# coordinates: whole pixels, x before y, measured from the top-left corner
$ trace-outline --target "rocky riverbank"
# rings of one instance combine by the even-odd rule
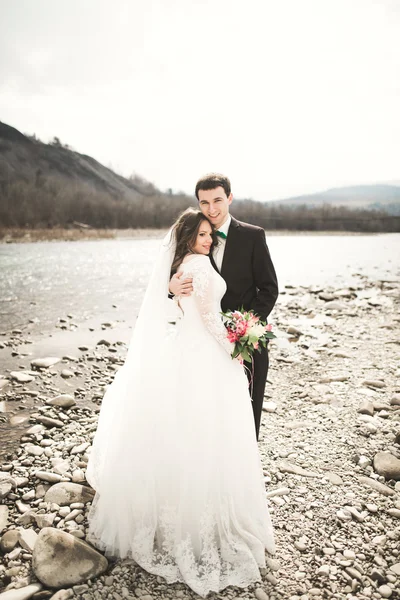
[[[0,243],[24,243],[48,241],[77,241],[103,239],[141,239],[160,238],[167,233],[167,229],[132,228],[124,229],[99,229],[87,227],[65,228],[55,227],[53,228],[38,228],[34,229],[20,228],[0,228]],[[339,236],[348,235],[352,236],[367,235],[371,235],[371,232],[361,232],[328,230],[322,231],[282,230],[267,230],[267,236],[278,235],[293,235],[316,236],[335,235]]]
[[[277,554],[262,574],[262,581],[245,590],[229,588],[208,598],[280,600],[400,598],[400,388],[399,279],[372,283],[360,276],[357,285],[347,289],[285,288],[271,319],[278,337],[270,346],[270,366],[259,446],[264,468],[266,491],[276,535]],[[21,331],[7,332],[0,339],[0,352],[11,352],[15,365],[0,375],[0,417],[11,429],[21,427],[18,443],[12,441],[3,448],[0,471],[0,600],[83,598],[87,600],[138,598],[142,600],[199,598],[183,584],[166,585],[162,579],[150,575],[130,561],[109,562],[85,542],[87,515],[94,494],[85,481],[85,471],[103,392],[124,360],[126,346],[120,340],[109,342],[105,323],[93,348],[81,345],[72,354],[43,358],[19,354],[26,341]]]
[[[137,228],[123,229],[98,229],[85,226],[80,227],[62,228],[63,227],[27,229],[29,228],[0,228],[0,243],[25,243],[49,241],[76,241],[106,239],[139,239],[160,238],[166,231],[166,229],[150,229],[146,228],[142,229]]]

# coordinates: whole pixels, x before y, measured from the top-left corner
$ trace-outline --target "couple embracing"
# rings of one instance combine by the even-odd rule
[[[254,369],[250,364],[252,399],[249,393],[249,382],[240,360],[231,358],[234,345],[228,338],[220,311],[244,309],[254,311],[264,322],[274,306],[278,293],[276,276],[262,229],[236,220],[228,214],[232,196],[229,179],[221,174],[209,174],[199,180],[196,187],[199,210],[189,209],[182,214],[164,239],[137,319],[125,362],[105,394],[85,476],[96,492],[89,514],[88,540],[111,557],[130,557],[148,572],[164,577],[168,583],[183,582],[204,598],[210,591],[218,592],[230,585],[244,588],[260,579],[260,568],[265,566],[265,552],[275,554],[274,535],[266,500],[262,468],[257,446],[268,363],[268,349],[254,353]],[[171,296],[180,317],[176,325],[171,325]]]

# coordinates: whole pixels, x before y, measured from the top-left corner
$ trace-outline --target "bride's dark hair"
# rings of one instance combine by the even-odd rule
[[[199,209],[189,208],[182,213],[172,227],[172,237],[176,242],[176,249],[171,268],[171,276],[175,274],[184,257],[190,252],[191,252],[195,244],[200,226],[203,221],[207,221],[211,225],[212,233],[213,243],[210,249],[210,254],[217,241],[214,227]]]

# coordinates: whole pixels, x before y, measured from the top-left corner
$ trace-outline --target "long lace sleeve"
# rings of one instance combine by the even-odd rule
[[[216,309],[214,284],[215,286],[215,278],[213,268],[208,257],[203,255],[198,255],[190,260],[185,269],[185,275],[193,278],[193,291],[192,295],[202,319],[206,328],[228,353],[231,354],[234,348],[234,344],[227,339],[227,332],[222,320],[221,316]]]

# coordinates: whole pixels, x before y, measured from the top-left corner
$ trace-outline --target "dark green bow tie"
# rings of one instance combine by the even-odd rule
[[[227,236],[224,232],[216,230],[216,235],[224,239],[228,238],[227,237]]]

